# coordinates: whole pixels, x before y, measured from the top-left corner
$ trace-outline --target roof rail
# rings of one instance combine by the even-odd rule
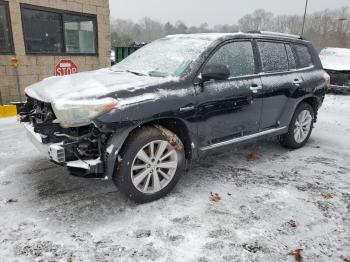
[[[255,30],[251,31],[246,32],[248,33],[257,34],[261,34],[273,36],[277,36],[286,37],[290,38],[303,39],[300,35],[290,34],[286,33],[282,33],[269,31],[258,31]]]

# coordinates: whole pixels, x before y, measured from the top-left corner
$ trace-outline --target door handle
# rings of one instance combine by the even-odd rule
[[[250,88],[250,90],[254,93],[258,93],[259,90],[262,90],[262,86],[260,85],[252,85]]]
[[[183,107],[178,110],[181,112],[185,112],[194,110],[196,108],[192,105],[190,106]]]
[[[293,84],[293,85],[297,86],[301,86],[300,85],[303,81],[299,79],[294,79]]]

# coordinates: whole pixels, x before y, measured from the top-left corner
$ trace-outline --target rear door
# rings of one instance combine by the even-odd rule
[[[288,43],[270,40],[257,40],[257,46],[260,54],[261,78],[263,89],[263,107],[261,119],[261,131],[281,127],[281,119],[289,99],[300,83],[299,77],[296,71],[296,65],[292,49]]]
[[[199,144],[202,149],[214,146],[221,142],[253,133],[258,132],[259,128],[262,103],[262,99],[260,95],[262,88],[260,77],[257,73],[257,71],[252,43],[252,40],[238,40],[222,44],[214,53],[206,64],[217,64],[226,65],[230,71],[230,76],[228,80],[220,81],[212,80],[203,84],[202,91],[198,94],[197,115],[200,120],[198,124],[198,132]]]
[[[312,51],[308,45],[294,43],[293,45],[297,60],[298,75],[298,79],[300,80],[299,86],[301,94],[306,94],[311,92],[315,92],[318,87],[321,91],[323,91],[324,83],[324,70],[318,65],[317,61],[314,61],[312,55]]]

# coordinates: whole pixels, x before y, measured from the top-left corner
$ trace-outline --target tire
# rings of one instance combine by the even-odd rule
[[[121,161],[116,164],[115,172],[112,177],[115,184],[125,196],[137,203],[147,203],[161,198],[170,193],[179,180],[185,168],[185,153],[183,144],[179,138],[172,132],[160,126],[144,127],[133,132],[127,140],[120,153]]]
[[[281,135],[279,140],[282,146],[291,149],[297,149],[303,147],[307,143],[312,132],[315,117],[315,113],[311,105],[303,102],[297,108],[294,114],[289,126],[288,133]],[[299,125],[299,121],[304,119],[306,121],[300,121],[306,125]],[[298,137],[298,132],[299,134],[299,140]]]

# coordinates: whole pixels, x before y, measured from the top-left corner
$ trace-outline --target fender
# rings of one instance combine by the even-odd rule
[[[190,160],[198,157],[198,152],[195,147],[195,142],[194,140],[195,134],[191,134],[191,129],[186,122],[180,119],[176,118],[172,118],[170,119],[165,117],[165,118],[154,119],[154,120],[147,122],[142,122],[141,124],[137,125],[130,126],[114,133],[108,141],[105,152],[104,151],[105,169],[106,170],[105,174],[108,178],[112,177],[114,172],[115,166],[118,160],[118,155],[121,149],[129,136],[136,128],[147,125],[151,125],[153,123],[158,123],[162,126],[176,133],[169,125],[171,119],[175,119],[181,122],[185,126],[186,130],[182,130],[182,132],[185,132],[186,139],[190,141],[183,141]],[[169,121],[167,125],[166,121]]]
[[[114,133],[107,143],[106,149],[104,153],[105,167],[105,173],[106,177],[110,179],[112,176],[114,172],[115,166],[118,159],[118,155],[127,138],[134,128],[135,127],[131,127],[124,130],[122,132]]]
[[[313,99],[317,99],[318,102],[318,97],[313,94],[309,94],[299,98],[290,98],[289,103],[288,101],[288,106],[285,107],[285,109],[281,115],[281,126],[289,126],[290,123],[297,108],[301,103],[307,99],[311,98]],[[316,111],[315,114],[317,113]]]

